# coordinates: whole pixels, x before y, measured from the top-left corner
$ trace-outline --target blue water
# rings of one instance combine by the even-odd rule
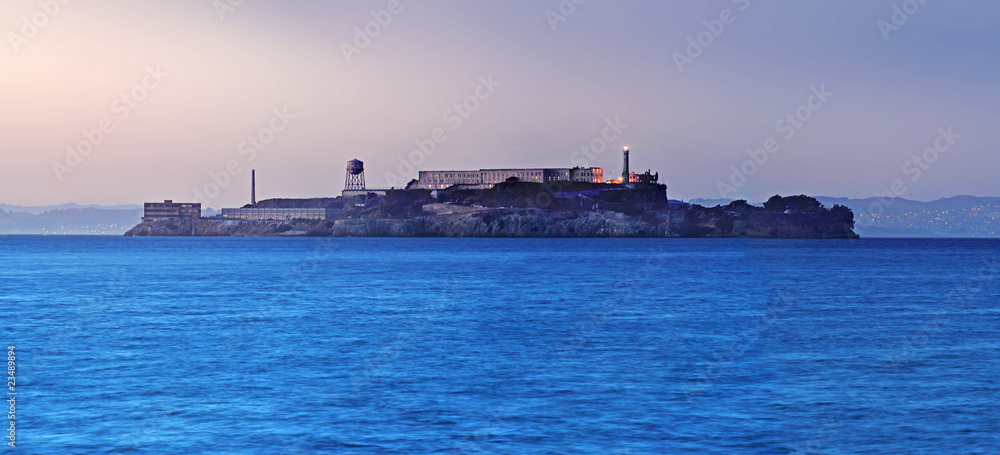
[[[257,239],[45,237],[0,237],[0,343],[17,345],[17,454],[173,453],[334,454],[790,454],[1000,454],[1000,241],[954,240],[768,241],[722,240]]]

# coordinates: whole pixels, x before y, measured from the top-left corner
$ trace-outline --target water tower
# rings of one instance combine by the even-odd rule
[[[364,165],[363,162],[357,159],[353,159],[347,163],[345,183],[345,191],[365,191]]]

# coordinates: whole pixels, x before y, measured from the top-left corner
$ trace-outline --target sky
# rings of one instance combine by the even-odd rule
[[[778,193],[864,198],[879,194],[926,201],[956,195],[998,196],[1000,121],[997,57],[1000,52],[1000,3],[984,1],[850,0],[820,2],[743,0],[670,1],[546,0],[492,2],[411,0],[310,1],[244,0],[7,0],[0,7],[0,203],[24,205],[79,204],[132,204],[161,200],[198,201],[216,209],[249,203],[250,169],[257,169],[257,198],[337,196],[343,188],[347,160],[364,160],[368,188],[402,186],[420,170],[592,166],[604,167],[606,178],[621,174],[621,147],[630,146],[631,169],[657,171],[673,199],[730,197],[759,201]]]

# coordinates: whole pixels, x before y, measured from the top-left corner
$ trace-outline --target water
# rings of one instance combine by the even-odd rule
[[[994,454],[1000,446],[1000,309],[1000,242],[971,240],[751,241],[742,240],[230,239],[182,238],[28,237],[0,237],[0,343],[17,345],[17,448],[10,453],[43,454],[148,453],[525,454],[760,454],[825,453]]]

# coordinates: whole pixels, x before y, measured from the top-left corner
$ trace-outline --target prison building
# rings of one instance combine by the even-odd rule
[[[335,216],[340,210],[327,208],[223,208],[221,217],[225,219],[250,220],[293,220],[297,219],[318,220],[326,219]]]
[[[566,181],[599,183],[603,182],[603,168],[582,168],[578,168],[498,169],[464,170],[430,171],[420,171],[418,175],[418,183],[411,188],[435,190],[445,189],[454,185],[459,185],[469,188],[488,189],[511,178],[516,178],[520,181],[539,183]]]
[[[577,167],[575,168],[569,169],[570,175],[569,181],[578,182],[603,183],[603,168],[581,168]]]
[[[171,200],[166,200],[162,203],[154,202],[150,202],[144,203],[144,209],[143,220],[172,219],[197,219],[201,217],[201,203],[175,203]]]

